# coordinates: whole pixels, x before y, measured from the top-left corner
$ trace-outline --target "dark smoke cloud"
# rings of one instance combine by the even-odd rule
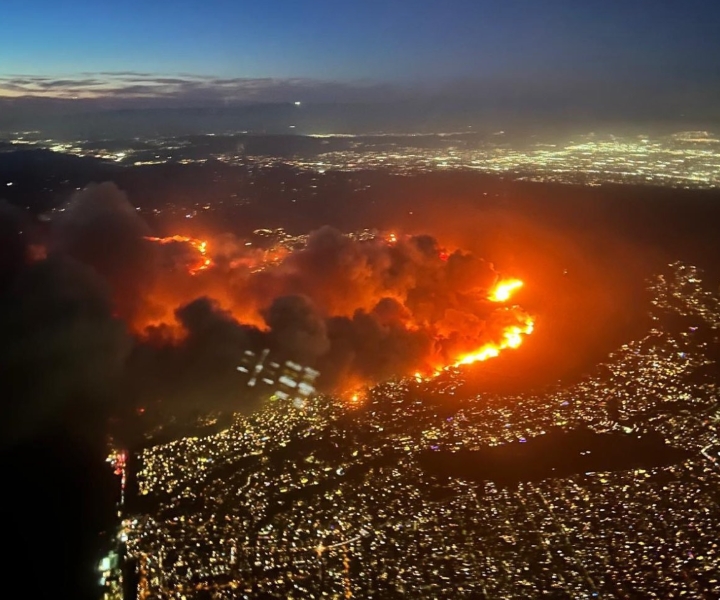
[[[127,377],[126,362],[134,343],[123,321],[115,317],[123,311],[131,313],[147,276],[152,251],[141,253],[140,241],[147,228],[125,196],[113,184],[92,185],[76,195],[53,222],[49,233],[45,233],[22,212],[5,204],[0,204],[0,359],[3,365],[0,382],[3,391],[0,441],[10,442],[35,435],[55,423],[59,427],[84,428],[83,435],[92,436],[104,409],[120,400]],[[67,417],[80,411],[81,419]]]
[[[190,278],[179,268],[174,275],[157,275],[160,286],[157,296],[174,298],[175,304],[187,304],[199,293],[208,293],[235,316],[267,332],[252,349],[257,352],[268,346],[281,356],[320,369],[323,389],[343,387],[350,382],[373,382],[398,374],[431,370],[452,361],[460,354],[474,350],[482,343],[498,340],[504,327],[518,323],[516,311],[504,312],[487,300],[487,291],[498,278],[492,265],[467,252],[445,252],[434,238],[426,235],[406,236],[392,242],[381,239],[357,241],[331,227],[323,227],[309,234],[305,247],[283,257],[279,263],[259,271],[253,268],[261,257],[252,249],[226,235],[210,241],[215,267]],[[175,245],[170,243],[160,246],[163,252]],[[229,313],[225,325],[231,327]],[[185,347],[185,339],[176,348]]]
[[[10,283],[12,279],[22,267],[26,252],[26,238],[22,235],[28,224],[24,214],[17,208],[0,199],[0,290]]]
[[[123,317],[132,317],[145,294],[156,268],[156,249],[145,242],[144,236],[151,234],[148,225],[137,213],[125,194],[112,183],[103,183],[89,186],[74,196],[63,209],[53,226],[52,249],[75,259],[95,269],[111,287],[116,309]]]
[[[450,361],[460,353],[476,349],[479,341],[496,340],[501,329],[513,323],[517,313],[504,313],[486,300],[487,292],[498,277],[492,265],[471,254],[458,251],[447,254],[430,235],[407,236],[391,243],[381,239],[359,242],[330,227],[322,227],[309,235],[306,247],[290,255],[276,268],[248,275],[234,282],[235,293],[244,299],[251,298],[260,307],[270,299],[272,306],[261,311],[274,339],[297,360],[302,360],[318,367],[323,374],[321,382],[329,388],[343,385],[344,381],[378,381],[396,374],[430,369]],[[282,307],[282,319],[276,312]]]
[[[393,374],[424,370],[449,362],[461,352],[474,350],[478,340],[497,339],[500,329],[510,323],[486,300],[487,290],[498,278],[492,265],[467,252],[445,252],[434,238],[424,235],[402,237],[393,243],[380,239],[359,242],[331,227],[323,227],[309,234],[305,247],[283,257],[279,264],[257,271],[263,253],[227,235],[211,238],[210,249],[216,266],[190,278],[182,267],[195,263],[197,254],[186,241],[157,246],[162,256],[176,246],[192,254],[183,258],[179,250],[174,250],[175,263],[165,258],[161,262],[172,267],[155,276],[160,285],[147,300],[146,313],[153,313],[154,296],[174,306],[186,304],[203,293],[215,298],[239,320],[270,331],[267,340],[262,341],[281,355],[322,370],[322,382],[329,387],[342,384],[343,380],[377,381]]]
[[[125,358],[131,347],[131,340],[123,324],[112,317],[110,296],[103,282],[90,268],[66,257],[53,257],[25,267],[3,291],[0,301],[0,360],[3,364],[2,439],[6,440],[33,434],[33,428],[45,426],[69,405],[98,404],[112,400],[122,378]]]
[[[332,351],[325,355],[319,366],[322,376],[321,382],[330,388],[342,385],[344,378],[354,382],[376,381],[386,379],[394,375],[410,373],[420,365],[433,351],[434,340],[427,330],[408,330],[404,325],[405,309],[393,299],[383,299],[370,313],[360,310],[356,311],[352,318],[342,317],[331,318],[328,323],[329,336],[331,343]]]
[[[300,360],[314,364],[317,358],[325,354],[330,348],[325,322],[310,299],[303,296],[284,296],[276,299],[264,313],[265,320],[270,329],[274,347],[282,354],[296,360]]]
[[[359,307],[370,312],[382,298],[398,298],[408,302],[407,306],[427,313],[427,319],[437,319],[437,310],[443,310],[446,305],[462,301],[455,295],[489,288],[497,276],[491,265],[472,256],[456,252],[444,261],[436,239],[426,235],[413,236],[391,245],[382,240],[367,242],[357,242],[330,227],[324,227],[310,234],[306,248],[292,254],[276,269],[261,273],[252,278],[252,287],[245,293],[258,295],[259,300],[285,295],[298,294],[310,297],[324,314],[352,316]]]
[[[102,405],[118,400],[130,405],[160,402],[172,408],[250,408],[256,400],[239,379],[236,368],[246,351],[270,348],[279,359],[290,359],[321,370],[321,389],[331,390],[433,368],[486,341],[497,340],[502,329],[518,317],[486,301],[487,290],[498,277],[490,264],[462,251],[446,253],[434,238],[425,235],[405,236],[391,242],[381,239],[358,241],[327,226],[311,233],[305,246],[258,270],[264,254],[227,234],[209,240],[214,266],[193,275],[187,266],[198,263],[198,249],[189,242],[154,243],[146,238],[154,234],[127,198],[114,184],[92,185],[76,194],[49,224],[42,240],[21,212],[0,204],[0,227],[3,231],[0,264],[0,357],[11,375],[5,387],[20,400],[5,402],[6,423],[46,421],[64,406],[89,401]]]
[[[203,297],[177,309],[176,316],[187,334],[180,343],[170,340],[161,333],[137,344],[127,366],[127,375],[131,382],[134,394],[142,403],[160,401],[177,410],[227,408],[240,411],[248,408],[248,404],[255,400],[241,384],[236,369],[242,358],[245,350],[261,348],[267,345],[266,335],[253,327],[241,325],[212,299]]]

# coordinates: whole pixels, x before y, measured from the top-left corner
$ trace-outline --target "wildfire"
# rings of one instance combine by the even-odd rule
[[[513,293],[524,285],[522,281],[517,279],[501,280],[491,291],[488,297],[489,300],[495,302],[504,302],[510,299]]]
[[[499,356],[502,351],[509,348],[514,349],[519,347],[523,341],[523,336],[532,334],[534,327],[534,320],[528,315],[521,324],[507,326],[503,331],[501,340],[496,343],[487,343],[474,351],[460,356],[452,366],[457,367],[487,360]],[[510,299],[513,293],[524,285],[522,281],[517,279],[501,280],[490,292],[488,299],[494,302],[504,302]],[[417,372],[414,377],[418,378]],[[441,370],[435,374],[440,374]]]
[[[528,335],[533,332],[534,322],[532,318],[528,317],[522,326],[510,326],[504,329],[502,340],[496,344],[490,343],[486,344],[479,349],[475,351],[460,357],[453,366],[458,367],[458,366],[471,364],[475,362],[484,361],[499,356],[500,352],[508,348],[518,348],[522,343],[523,339],[522,335]]]
[[[520,307],[512,304],[513,295],[525,285],[519,278],[503,277],[488,289],[484,283],[466,293],[428,295],[424,302],[442,317],[436,321],[421,310],[416,314],[417,297],[409,302],[409,294],[428,289],[450,268],[462,270],[463,282],[476,276],[473,268],[486,268],[487,278],[483,276],[480,281],[493,281],[494,271],[465,253],[462,260],[442,265],[454,255],[438,244],[433,245],[436,253],[412,252],[414,237],[386,231],[373,245],[360,243],[352,249],[351,262],[369,248],[372,253],[385,252],[384,260],[376,260],[373,253],[366,259],[368,285],[355,285],[359,278],[345,274],[343,269],[325,268],[318,248],[325,252],[323,244],[309,250],[302,246],[280,244],[266,249],[219,240],[211,241],[180,235],[144,238],[156,244],[187,244],[175,247],[187,252],[168,254],[186,263],[182,269],[166,280],[159,278],[146,311],[134,316],[133,327],[139,334],[160,335],[174,343],[181,344],[188,332],[176,315],[175,308],[188,304],[203,294],[217,302],[218,306],[238,322],[266,333],[271,329],[263,311],[279,296],[301,292],[310,296],[319,313],[345,319],[341,322],[363,339],[362,319],[377,320],[388,339],[407,334],[408,339],[436,340],[415,365],[420,371],[408,370],[404,372],[420,384],[448,370],[497,357],[505,350],[518,348],[533,331],[535,321]],[[349,368],[342,387],[342,398],[349,407],[360,407],[366,403],[368,378]],[[225,277],[199,277],[192,282],[179,280],[179,275],[196,275],[215,266],[213,257],[217,257],[221,268],[233,271],[233,288],[226,287]],[[406,261],[419,265],[388,285],[385,270],[388,265],[404,273]],[[338,244],[336,252],[351,252],[342,244]],[[408,361],[397,363],[397,370],[407,368]],[[351,291],[336,294],[336,288]],[[447,284],[452,287],[454,279],[450,277]],[[334,244],[332,234],[326,242]],[[375,312],[374,305],[383,307]]]
[[[172,243],[187,243],[199,253],[199,257],[197,262],[188,266],[188,271],[191,275],[195,275],[201,271],[207,270],[213,265],[213,261],[207,254],[207,241],[180,235],[174,235],[167,237],[157,237],[145,236],[146,240],[164,245]]]
[[[340,393],[340,397],[344,402],[346,407],[352,409],[360,408],[367,401],[367,390],[359,388],[351,388]]]

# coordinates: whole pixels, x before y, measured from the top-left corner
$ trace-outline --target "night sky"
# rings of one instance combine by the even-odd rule
[[[69,98],[123,97],[138,100],[154,96],[175,97],[186,95],[196,103],[219,96],[233,100],[291,100],[298,95],[313,101],[365,99],[382,100],[398,90],[412,90],[411,94],[471,97],[488,88],[584,90],[590,83],[604,86],[642,83],[646,90],[690,89],[693,96],[715,94],[720,72],[719,2],[694,0],[679,2],[570,0],[440,0],[340,2],[336,0],[242,2],[235,0],[127,0],[123,2],[98,2],[94,0],[4,0],[0,44],[0,96],[36,95]]]

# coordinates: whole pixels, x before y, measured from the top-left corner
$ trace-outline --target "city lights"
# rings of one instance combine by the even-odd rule
[[[387,593],[391,589],[420,590],[429,597],[451,596],[461,589],[491,597],[510,597],[520,589],[530,598],[550,589],[575,597],[600,597],[622,585],[640,594],[661,592],[665,598],[680,594],[690,582],[705,593],[716,588],[720,552],[717,503],[712,500],[720,473],[716,459],[720,446],[720,424],[716,386],[690,376],[712,362],[703,354],[702,329],[720,329],[720,300],[704,289],[697,269],[679,263],[651,282],[653,328],[645,335],[618,348],[593,375],[569,386],[505,396],[485,393],[463,398],[464,369],[451,368],[429,379],[418,373],[369,388],[360,408],[352,406],[361,393],[350,394],[350,402],[329,396],[312,397],[299,410],[288,401],[273,401],[251,416],[237,415],[231,428],[205,438],[187,438],[146,449],[138,457],[137,479],[140,493],[158,504],[127,525],[127,552],[142,563],[141,588],[148,594],[174,596],[193,588],[222,595],[231,582],[246,593],[312,597],[323,593],[356,597]],[[589,429],[587,434],[618,436],[627,443],[660,437],[684,460],[644,465],[625,469],[586,469],[569,476],[522,479],[510,487],[497,482],[437,477],[423,467],[422,455],[530,445],[558,431],[577,431],[578,423]],[[603,461],[603,454],[588,443],[554,460]],[[667,315],[691,319],[692,325],[676,329]],[[507,332],[507,347],[515,347],[523,330]],[[617,399],[617,409],[609,410],[607,398]],[[217,468],[233,475],[217,476]],[[450,413],[437,414],[443,404]]]

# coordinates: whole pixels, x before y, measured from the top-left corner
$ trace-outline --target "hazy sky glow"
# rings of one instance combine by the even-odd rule
[[[3,34],[0,38],[0,96],[11,97],[30,95],[70,98],[120,97],[134,99],[186,97],[194,102],[218,100],[289,100],[299,92],[313,100],[344,100],[358,93],[361,99],[383,100],[391,90],[421,89],[430,96],[439,90],[472,95],[484,85],[543,86],[547,88],[585,85],[589,82],[663,81],[667,87],[688,86],[696,93],[715,88],[718,77],[720,3],[713,1],[664,2],[637,0],[631,2],[548,0],[393,0],[356,2],[276,0],[269,2],[242,2],[235,0],[127,0],[121,3],[84,0],[4,0],[2,10]]]

